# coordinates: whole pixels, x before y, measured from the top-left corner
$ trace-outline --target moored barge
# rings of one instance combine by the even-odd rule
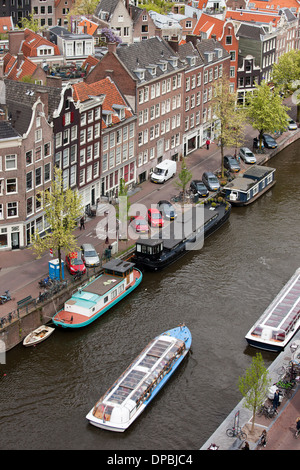
[[[176,220],[150,238],[139,238],[136,242],[135,251],[132,260],[142,269],[150,271],[155,271],[163,269],[171,264],[190,251],[201,249],[206,238],[220,228],[229,218],[231,211],[231,205],[221,198],[222,202],[218,203],[209,201],[205,203],[193,207],[183,214],[179,214]]]
[[[190,331],[184,324],[163,333],[152,340],[118,379],[100,399],[86,416],[89,422],[94,426],[111,431],[124,432],[142,412],[162,388],[178,367],[186,356],[191,346],[192,339]]]
[[[300,268],[298,268],[294,274],[268,307],[259,319],[249,331],[245,337],[248,343],[252,346],[262,349],[275,352],[282,351],[296,333],[300,327]]]

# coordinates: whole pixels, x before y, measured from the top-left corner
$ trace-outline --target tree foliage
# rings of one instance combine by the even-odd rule
[[[251,432],[255,431],[254,430],[255,422],[255,415],[257,410],[263,404],[266,399],[267,393],[270,386],[271,382],[268,371],[265,367],[261,353],[257,353],[255,357],[253,357],[251,366],[246,371],[244,376],[239,378],[238,386],[241,393],[244,396],[245,400],[244,404],[245,408],[249,409],[253,412],[252,421],[252,427]]]
[[[175,181],[174,184],[178,189],[183,191],[183,195],[185,196],[185,193],[186,187],[188,183],[192,178],[192,172],[187,169],[186,162],[184,157],[182,160],[181,166],[181,170],[178,175],[178,180]],[[184,203],[184,199],[183,197],[183,201]]]
[[[286,130],[288,117],[287,112],[289,108],[282,103],[282,99],[277,88],[271,89],[264,80],[260,85],[256,85],[253,92],[248,92],[246,96],[247,106],[247,114],[253,128],[259,130],[259,139],[261,143],[263,133],[272,133],[280,131],[282,132]]]
[[[242,133],[241,120],[237,118],[238,115],[242,117],[242,112],[237,111],[236,106],[236,102],[237,94],[230,91],[230,80],[224,76],[217,81],[216,80],[213,90],[212,102],[213,116],[214,120],[218,121],[219,142],[221,151],[221,176],[224,177],[224,148],[235,146],[239,140]]]
[[[32,247],[36,253],[39,259],[46,250],[53,249],[53,253],[57,250],[60,267],[60,275],[62,279],[61,258],[62,250],[71,251],[76,247],[76,239],[73,233],[77,223],[76,221],[82,214],[83,209],[80,197],[78,193],[69,188],[64,191],[63,188],[62,173],[60,169],[55,168],[54,175],[54,179],[52,183],[50,191],[45,190],[38,196],[43,204],[44,208],[45,216],[51,231],[45,234],[42,238],[39,233],[35,233],[32,240]]]
[[[32,11],[32,13],[27,16],[29,17],[23,17],[21,20],[21,28],[24,29],[28,29],[36,33],[45,29],[45,26],[40,26],[39,21],[39,20],[34,18],[34,14]]]
[[[76,15],[91,15],[94,13],[97,6],[99,2],[99,0],[76,0],[74,6],[72,7],[71,14]]]
[[[295,89],[295,86],[300,87],[300,50],[292,50],[280,56],[277,63],[274,64],[272,70],[272,79],[276,86],[283,91]],[[295,82],[299,82],[296,85]]]

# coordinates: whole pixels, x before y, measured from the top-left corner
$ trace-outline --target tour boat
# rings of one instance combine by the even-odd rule
[[[300,327],[300,268],[298,268],[294,274],[268,307],[263,314],[250,330],[245,337],[247,341],[251,346],[270,351],[282,351],[296,333]]]
[[[41,342],[48,338],[54,331],[56,329],[45,325],[42,325],[28,334],[23,340],[23,344],[25,347],[32,346]]]
[[[222,226],[229,218],[231,211],[231,205],[222,198],[220,203],[217,197],[212,200],[208,200],[204,203],[193,207],[183,213],[179,212],[176,220],[150,238],[139,238],[136,243],[135,251],[132,260],[141,268],[150,271],[155,271],[160,270],[171,264],[188,252],[194,250],[198,250],[202,248],[204,240]]]
[[[244,172],[243,176],[234,179],[226,185],[224,186],[223,190],[225,193],[225,197],[233,206],[245,206],[255,201],[272,187],[276,184],[275,177],[275,169],[268,167],[257,165],[255,165]]]
[[[174,372],[186,356],[191,346],[192,338],[189,330],[185,325],[181,325],[173,329],[166,331],[152,340],[112,386],[108,390],[100,399],[86,416],[89,422],[93,425],[100,428],[112,431],[121,432],[125,431],[142,412],[157,394]]]
[[[135,289],[142,282],[142,273],[137,269],[133,263],[119,259],[112,259],[103,265],[103,273],[77,290],[70,299],[65,302],[64,308],[54,315],[52,320],[55,325],[65,328],[77,328],[86,326],[93,322]]]

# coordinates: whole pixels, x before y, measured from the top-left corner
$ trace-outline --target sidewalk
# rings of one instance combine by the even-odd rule
[[[17,308],[17,301],[27,296],[38,297],[39,293],[38,281],[46,277],[49,272],[49,263],[52,259],[47,252],[38,260],[33,250],[29,248],[19,249],[20,250],[4,251],[0,253],[0,275],[1,295],[6,290],[10,291],[13,300],[0,306],[0,315],[4,316]],[[157,185],[149,181],[143,182],[130,197],[131,208],[136,203],[143,204],[148,207],[152,204],[156,204],[159,200],[166,199],[170,201],[170,197],[179,193],[174,184],[175,177],[162,185]],[[196,150],[185,158],[188,168],[193,174],[193,179],[201,179],[204,171],[215,171],[219,169],[221,164],[221,155],[220,148],[212,142],[208,151],[205,147]],[[85,229],[81,231],[79,227],[74,232],[78,242],[78,247],[83,243],[92,243],[101,257],[106,248],[105,239],[99,239],[97,232],[97,225],[104,217],[104,210],[94,218],[86,220]],[[280,150],[280,144],[290,137],[300,133],[300,129],[296,131],[288,131],[277,138],[278,147],[275,151],[266,149],[266,154],[256,154],[257,164],[261,163]],[[251,149],[253,138],[258,133],[248,125],[245,131],[245,145]],[[119,240],[118,253],[123,252],[135,244],[134,240],[123,241]],[[241,173],[248,167],[241,161]],[[71,278],[69,274],[65,268],[65,279]],[[180,171],[180,162],[177,163],[177,176]],[[226,153],[234,153],[234,149],[226,149]],[[113,210],[113,206],[109,205],[110,210]],[[115,239],[109,239],[110,243]]]

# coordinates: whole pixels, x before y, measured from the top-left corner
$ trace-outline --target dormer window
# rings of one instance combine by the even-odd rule
[[[125,112],[126,106],[124,105],[113,104],[112,106],[113,108],[117,113],[120,120],[124,120],[125,118]]]
[[[102,110],[102,116],[105,123],[107,127],[108,126],[112,125],[112,116],[113,112],[108,110]]]
[[[223,52],[221,48],[217,48],[215,49],[216,57],[218,58],[222,58],[223,53],[221,52]]]
[[[190,66],[195,66],[196,62],[196,57],[194,56],[187,56],[187,60]]]
[[[213,58],[213,53],[211,52],[204,52],[204,54],[206,58],[207,62],[212,62]]]
[[[139,80],[145,80],[145,69],[139,68],[135,70],[134,71],[134,72],[137,76]]]
[[[155,76],[156,74],[156,70],[157,66],[155,65],[150,64],[146,67],[149,72],[152,76]]]
[[[167,61],[160,61],[158,64],[158,65],[163,72],[166,72],[167,70]]]
[[[178,66],[178,58],[174,56],[172,57],[171,57],[168,59],[171,64],[174,68]]]

